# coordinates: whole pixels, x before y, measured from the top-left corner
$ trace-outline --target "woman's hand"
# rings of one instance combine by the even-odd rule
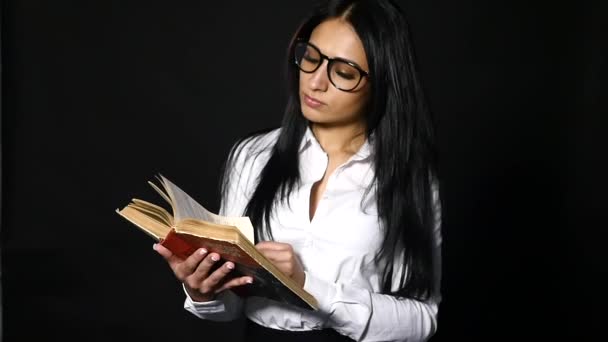
[[[297,284],[303,287],[305,282],[305,274],[301,262],[290,244],[270,241],[264,241],[257,244],[255,247],[259,251],[274,264],[277,268],[297,282]]]
[[[226,276],[233,270],[235,265],[231,261],[226,262],[211,273],[213,267],[220,259],[220,255],[216,253],[209,253],[203,248],[198,250],[185,260],[182,260],[175,256],[170,250],[159,244],[155,244],[153,247],[167,262],[173,271],[175,275],[185,286],[187,292],[194,301],[201,302],[214,300],[216,295],[223,291],[237,286],[241,286],[253,282],[252,277],[246,276],[227,280]]]

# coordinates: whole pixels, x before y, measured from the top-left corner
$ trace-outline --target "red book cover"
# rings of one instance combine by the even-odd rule
[[[236,267],[230,274],[231,277],[243,276],[246,275],[254,278],[253,284],[238,287],[232,290],[240,296],[258,296],[292,304],[307,309],[314,309],[294,293],[285,285],[251,257],[248,253],[241,249],[238,245],[225,241],[203,238],[187,234],[176,233],[173,228],[161,242],[162,245],[170,250],[181,259],[185,259],[200,248],[204,248],[211,252],[218,253],[221,257],[223,262],[218,262],[215,267],[220,267],[224,262],[229,261],[233,262]]]

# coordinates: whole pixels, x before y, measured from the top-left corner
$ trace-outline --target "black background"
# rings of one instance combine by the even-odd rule
[[[266,1],[262,2],[25,0],[2,2],[2,289],[4,342],[30,338],[99,340],[122,337],[158,341],[226,336],[225,340],[239,340],[242,321],[230,324],[201,321],[182,309],[184,294],[162,259],[152,251],[152,241],[113,212],[133,198],[158,199],[146,183],[159,171],[174,181],[211,209],[216,211],[219,168],[234,140],[250,131],[280,124],[284,103],[283,62],[289,38],[310,6],[307,1]],[[540,339],[581,339],[601,331],[606,315],[601,277],[606,275],[604,250],[606,169],[601,162],[605,156],[602,116],[607,113],[606,86],[606,2],[421,1],[401,1],[410,21],[421,74],[437,123],[445,204],[443,297],[436,340],[519,340],[528,335]]]

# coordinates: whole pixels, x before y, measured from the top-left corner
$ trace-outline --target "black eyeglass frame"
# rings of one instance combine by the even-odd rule
[[[359,66],[353,62],[339,57],[335,58],[330,58],[326,55],[321,52],[320,49],[313,44],[305,40],[301,39],[295,42],[293,50],[294,63],[302,72],[307,73],[313,73],[317,71],[319,67],[323,64],[323,60],[327,60],[328,62],[326,69],[327,74],[330,81],[335,88],[347,92],[351,92],[358,87],[364,77],[369,77],[369,73],[365,71]],[[337,86],[334,82],[331,76],[330,70],[333,63],[340,62],[347,64],[356,69],[359,73],[359,78],[355,86],[349,89],[344,89]],[[310,46],[317,52],[321,58],[320,61],[314,69],[310,71],[303,70],[299,63],[296,53],[297,47],[301,45]]]

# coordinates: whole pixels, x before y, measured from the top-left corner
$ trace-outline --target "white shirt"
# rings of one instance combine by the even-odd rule
[[[184,308],[202,319],[220,321],[233,320],[243,313],[254,322],[270,328],[296,331],[331,328],[355,340],[366,341],[424,341],[435,333],[437,326],[437,313],[440,300],[439,289],[439,276],[435,285],[435,295],[425,302],[381,294],[383,265],[373,260],[382,243],[381,227],[378,221],[374,189],[366,193],[374,175],[371,144],[367,140],[358,152],[331,174],[312,220],[309,219],[309,202],[311,187],[323,177],[328,164],[328,157],[308,128],[300,146],[300,166],[301,184],[292,193],[287,204],[278,205],[270,223],[275,242],[290,243],[302,262],[306,276],[304,288],[318,300],[319,311],[306,310],[258,297],[241,298],[230,291],[224,291],[212,302],[195,302],[187,295]],[[241,216],[255,188],[258,175],[266,163],[281,129],[277,129],[247,143],[232,166],[227,196],[223,199],[220,214],[230,216]],[[436,211],[435,240],[435,256],[440,260],[441,235],[439,201],[435,195]],[[403,264],[395,264],[392,290],[396,290],[403,270]]]

